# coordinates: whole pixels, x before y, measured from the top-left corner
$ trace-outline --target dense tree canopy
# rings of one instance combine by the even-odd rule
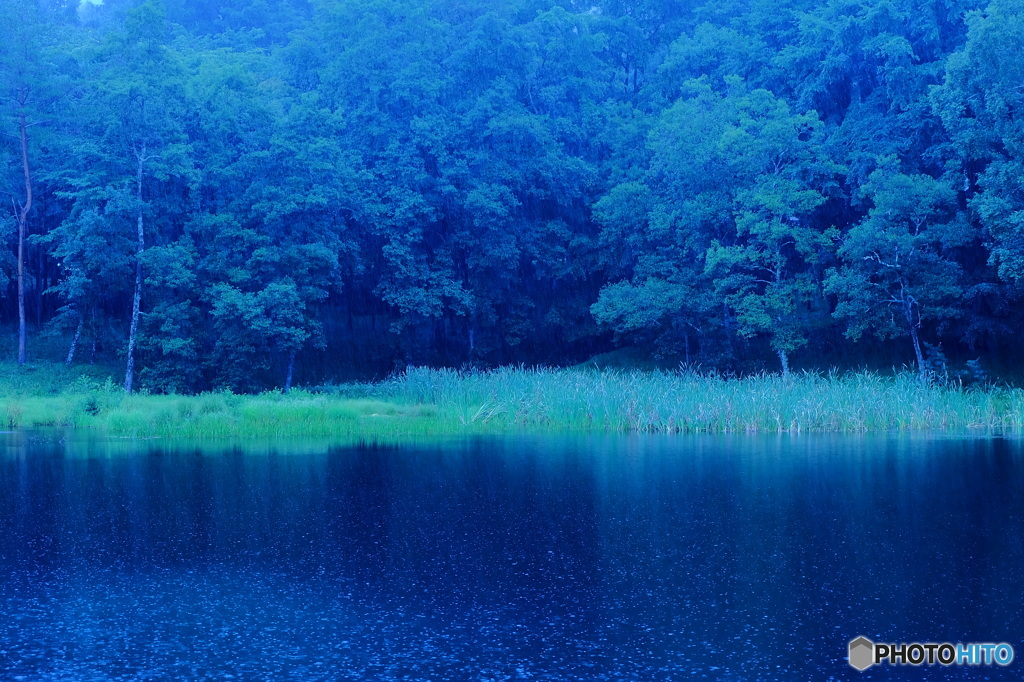
[[[664,360],[731,371],[854,364],[853,357],[926,369],[930,348],[961,357],[1006,361],[1024,322],[1018,303],[1024,276],[1024,65],[1024,7],[1016,0],[785,0],[781,2],[483,0],[67,1],[0,0],[0,322],[13,359],[21,333],[29,361],[59,341],[68,362],[124,361],[128,389],[192,391],[221,386],[242,390],[383,374],[411,364],[575,363],[624,345]]]

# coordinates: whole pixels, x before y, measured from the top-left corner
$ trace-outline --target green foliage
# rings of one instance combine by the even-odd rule
[[[950,163],[961,173],[964,192],[986,235],[990,248],[990,260],[1002,278],[1017,283],[1024,279],[1024,202],[1021,198],[1024,142],[1020,113],[1024,98],[1019,88],[1024,69],[1014,55],[1024,48],[1024,10],[1019,3],[996,0],[983,11],[972,12],[968,17],[969,32],[966,43],[949,57],[946,82],[932,91],[933,102],[950,134],[955,155]]]
[[[925,175],[902,173],[896,160],[890,157],[882,160],[861,191],[862,198],[871,204],[868,215],[845,236],[838,253],[846,263],[831,272],[827,286],[839,299],[834,315],[847,319],[847,334],[855,338],[867,332],[882,338],[905,335],[911,337],[922,376],[925,370],[917,331],[925,320],[949,320],[957,315],[956,303],[962,295],[961,269],[950,253],[970,240],[970,232],[956,205],[956,194],[947,184]]]
[[[140,387],[157,394],[225,389],[250,392],[342,376],[380,376],[410,365],[485,367],[511,363],[573,364],[626,343],[660,360],[746,373],[845,354],[866,336],[898,340],[904,350],[892,362],[915,360],[923,379],[935,375],[924,360],[927,341],[955,356],[1013,361],[1012,340],[1024,327],[1019,298],[1024,278],[1024,139],[1020,122],[1024,12],[1011,0],[787,0],[779,2],[620,2],[357,0],[191,3],[180,0],[113,0],[88,6],[9,0],[0,16],[0,190],[15,209],[23,184],[19,127],[25,115],[35,196],[25,253],[27,317],[53,339],[68,339],[68,356],[121,363],[133,342]],[[0,322],[14,323],[15,226],[7,209],[0,215]]]
[[[666,320],[696,328],[713,301],[698,292],[712,282],[716,296],[734,312],[737,333],[746,338],[766,333],[788,372],[788,355],[805,343],[806,316],[812,306],[815,273],[811,266],[820,263],[831,248],[830,230],[822,230],[816,215],[841,168],[820,159],[822,155],[820,125],[815,115],[794,116],[785,103],[763,88],[749,92],[740,78],[729,76],[726,94],[716,93],[705,79],[688,83],[683,96],[664,115],[650,137],[651,169],[646,184],[625,183],[613,189],[598,205],[598,218],[607,225],[603,240],[629,243],[638,254],[632,281],[607,285],[591,312],[620,332],[665,325]],[[703,272],[694,269],[703,261]]]

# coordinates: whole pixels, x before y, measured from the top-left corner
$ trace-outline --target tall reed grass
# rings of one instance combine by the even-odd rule
[[[1024,425],[1024,390],[1003,387],[973,388],[925,385],[910,373],[882,376],[875,373],[764,375],[736,379],[687,372],[603,371],[592,369],[528,369],[520,367],[478,372],[415,368],[380,383],[328,386],[285,394],[274,392],[246,396],[223,392],[190,396],[125,394],[109,382],[76,381],[57,394],[41,395],[0,380],[0,428],[47,426],[99,429],[116,436],[199,438],[337,437],[370,438],[520,431],[688,433],[734,433],[980,429],[1015,430]]]
[[[768,373],[740,379],[687,372],[504,368],[492,371],[471,373],[440,369],[412,369],[377,386],[380,396],[438,405],[463,424],[567,430],[671,433],[680,432],[758,432],[939,430],[974,428],[1017,429],[1024,423],[1024,390],[1007,388],[970,388],[921,384],[916,374],[902,373],[887,377],[868,372],[844,374],[799,373],[785,377]]]

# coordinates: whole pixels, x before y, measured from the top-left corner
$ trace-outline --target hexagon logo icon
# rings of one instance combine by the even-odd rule
[[[849,642],[849,664],[857,670],[862,671],[873,665],[874,661],[874,643],[866,638],[862,636]]]

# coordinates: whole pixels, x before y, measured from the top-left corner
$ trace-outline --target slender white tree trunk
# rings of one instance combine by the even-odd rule
[[[914,312],[914,307],[915,301],[912,296],[907,295],[905,289],[902,294],[904,302],[905,312],[914,349],[920,381],[923,382],[927,381],[927,375],[918,334],[919,319],[915,319]]]
[[[920,346],[917,326],[911,325],[910,331],[915,353],[919,375],[919,379],[923,382],[927,380],[927,376],[924,363],[923,354]]]
[[[73,362],[76,351],[84,325],[84,316],[80,312],[79,317],[79,321],[72,341],[68,352],[65,364],[69,367]]]
[[[295,356],[296,354],[294,350],[290,352],[286,378],[284,389],[284,393],[289,393],[292,384],[294,364]]]
[[[126,393],[131,393],[133,388],[134,356],[140,311],[142,280],[142,255],[144,248],[144,233],[142,195],[143,166],[145,159],[145,146],[143,146],[141,152],[137,152],[138,163],[137,168],[137,243],[135,287],[127,355],[127,363],[124,389]]]
[[[24,286],[24,245],[26,233],[27,217],[32,205],[32,188],[28,156],[27,120],[23,110],[20,117],[20,136],[26,199],[18,212],[17,290],[19,323],[18,340],[18,366],[24,365],[26,361],[26,332]]]
[[[24,365],[26,361],[26,329],[25,312],[24,289],[24,248],[25,226],[24,220],[19,220],[17,278],[17,296],[19,321],[18,336],[18,366]]]
[[[789,365],[788,354],[783,350],[777,348],[776,352],[780,360],[782,372],[782,376],[785,377],[789,375],[790,369]]]

